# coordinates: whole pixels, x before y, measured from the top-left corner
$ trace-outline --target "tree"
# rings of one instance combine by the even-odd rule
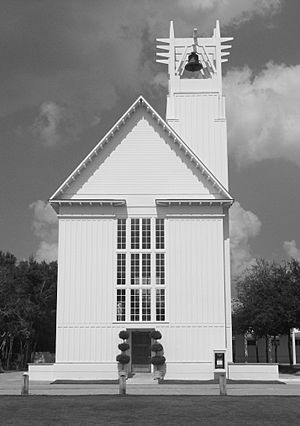
[[[44,262],[38,263],[32,257],[27,261],[23,261],[18,264],[16,259],[12,254],[0,252],[0,325],[1,329],[0,338],[0,353],[6,369],[11,368],[14,360],[22,368],[26,367],[27,363],[31,362],[35,351],[49,351],[54,352],[55,340],[56,296],[57,266],[57,262],[52,262],[48,264]]]
[[[277,363],[277,341],[276,337],[280,335],[290,335],[290,329],[297,326],[297,312],[299,312],[300,299],[299,294],[300,272],[299,262],[294,260],[288,264],[287,263],[277,264],[274,262],[268,262],[264,260],[258,260],[252,267],[245,271],[245,273],[237,279],[237,297],[240,307],[234,315],[234,323],[238,322],[240,331],[245,330],[252,333],[256,339],[264,337],[266,341],[266,359],[269,363],[270,346],[272,337],[275,349],[275,360]],[[289,354],[291,363],[291,350],[289,341]]]

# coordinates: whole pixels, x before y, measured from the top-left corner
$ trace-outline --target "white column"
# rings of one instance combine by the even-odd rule
[[[292,329],[292,353],[293,365],[297,364],[296,363],[296,352],[295,335],[295,329]]]

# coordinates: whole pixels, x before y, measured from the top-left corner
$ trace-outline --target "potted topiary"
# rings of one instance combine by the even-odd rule
[[[152,332],[151,330],[150,337],[156,341],[162,338],[162,337],[161,333],[157,330],[153,330]]]
[[[127,352],[128,351],[130,347],[128,343],[126,341],[129,337],[129,333],[125,330],[124,330],[119,333],[119,337],[124,341],[118,345],[119,350],[121,350],[121,354],[117,354],[116,360],[118,363],[118,367],[119,375],[121,372],[125,372],[127,378],[128,374],[127,367],[130,361],[130,357]]]
[[[158,343],[157,340],[161,339],[162,335],[161,334],[158,330],[153,330],[150,335],[151,337],[155,342],[151,345],[150,349],[153,354],[154,352],[154,354],[151,358],[151,363],[153,364],[154,368],[154,379],[163,379],[166,369],[165,361],[166,361],[165,357],[163,355],[163,348],[162,344]]]

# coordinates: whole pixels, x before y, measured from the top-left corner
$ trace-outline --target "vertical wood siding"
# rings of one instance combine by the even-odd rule
[[[74,357],[81,359],[90,358],[91,354],[90,339],[95,331],[88,328],[97,325],[104,325],[113,321],[114,287],[114,277],[115,223],[113,219],[60,219],[59,230],[59,266],[58,289],[57,322],[57,356],[59,361],[67,356]]]
[[[222,219],[212,218],[194,218],[190,219],[178,218],[176,219],[168,219],[168,238],[167,259],[169,307],[169,318],[171,322],[184,323],[224,324],[224,281],[223,258],[223,228]]]
[[[223,107],[224,99],[217,93],[205,93],[187,95],[186,93],[181,95],[178,93],[175,97],[175,115],[178,121],[172,124],[174,128],[183,139],[226,188],[228,187],[227,143],[226,126],[226,121],[223,113],[224,105]]]

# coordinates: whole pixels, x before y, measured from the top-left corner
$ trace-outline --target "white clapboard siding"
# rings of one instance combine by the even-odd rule
[[[136,329],[147,326],[146,324],[141,325],[132,323],[125,326],[114,324],[87,326],[89,325],[75,326],[59,326],[57,330],[57,343],[56,362],[69,362],[73,363],[88,362],[108,362],[115,363],[116,356],[119,352],[118,345],[121,341],[118,336],[120,331],[127,327]],[[216,349],[225,349],[225,334],[223,325],[196,325],[152,323],[148,327],[160,330],[163,336],[161,342],[164,348],[164,354],[169,362],[213,362],[213,351]]]
[[[81,219],[60,219],[59,230],[59,260],[58,295],[57,320],[58,325],[95,324],[111,322],[113,317],[112,306],[113,307],[115,266],[114,261],[114,254],[116,241],[115,230],[115,221],[111,219]]]
[[[176,131],[183,139],[187,144],[227,189],[228,186],[227,144],[226,127],[226,121],[223,114],[224,104],[224,99],[217,93],[213,94],[211,93],[185,94],[176,94],[174,97],[174,107],[176,120],[172,120],[172,125]]]
[[[64,194],[64,198],[99,198],[107,196],[126,194],[140,194],[173,195],[177,194],[196,195],[205,197],[217,192],[196,167],[177,145],[172,141],[168,135],[147,112],[141,109],[124,125],[104,147],[88,166],[84,169]]]
[[[223,240],[223,223],[221,218],[175,218],[168,220],[167,269],[169,316],[169,320],[174,323],[224,324],[224,285]]]

